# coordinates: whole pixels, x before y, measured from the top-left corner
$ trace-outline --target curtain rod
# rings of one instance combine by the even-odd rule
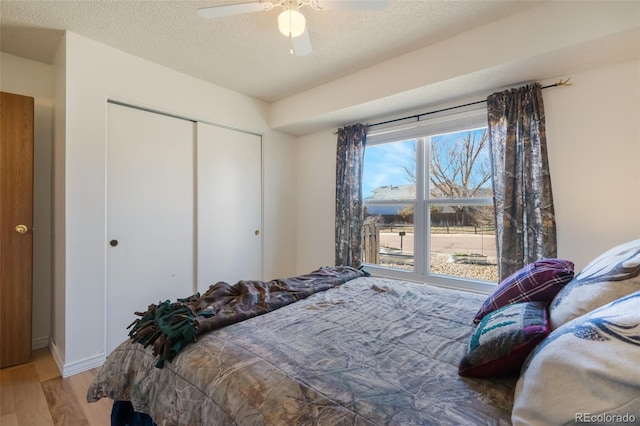
[[[445,108],[433,111],[428,112],[385,121],[368,125],[369,128],[382,125],[410,119],[416,119],[416,121],[419,121],[421,117],[442,112],[474,105],[488,102],[485,99],[464,104]],[[571,77],[570,77],[565,80],[561,79],[556,83],[544,86],[540,89],[544,89],[562,86],[570,86],[573,84],[570,83]]]

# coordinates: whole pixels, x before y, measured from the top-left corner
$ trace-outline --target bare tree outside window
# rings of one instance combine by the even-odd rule
[[[431,151],[431,172],[429,177],[431,185],[430,192],[432,198],[471,198],[487,196],[487,184],[491,182],[491,164],[488,152],[488,133],[486,129],[482,131],[470,131],[433,137],[430,145]]]
[[[430,157],[431,161],[429,179],[431,184],[430,195],[434,198],[470,198],[491,196],[490,188],[491,176],[491,161],[487,152],[488,144],[488,134],[487,129],[438,136],[433,138],[430,145],[431,153]],[[415,184],[417,180],[416,173],[416,154],[415,149],[407,162],[402,168],[405,173],[407,180]]]
[[[488,151],[488,129],[481,129],[435,136],[431,138],[430,149],[430,171],[429,175],[430,187],[429,191],[431,198],[443,199],[441,198],[460,199],[492,196],[491,179],[491,162]],[[493,220],[493,209],[464,206],[453,206],[456,211],[466,215],[466,222],[475,225],[485,224]],[[417,180],[416,173],[416,152],[415,149],[402,168],[407,180],[415,184]],[[431,213],[442,213],[443,207],[436,205],[431,205],[430,209]],[[404,215],[414,214],[410,206],[408,211],[403,211]]]

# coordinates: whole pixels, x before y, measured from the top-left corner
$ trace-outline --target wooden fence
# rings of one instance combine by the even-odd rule
[[[363,239],[364,263],[377,264],[379,263],[380,232],[382,225],[378,223],[379,224],[367,224],[363,225]]]

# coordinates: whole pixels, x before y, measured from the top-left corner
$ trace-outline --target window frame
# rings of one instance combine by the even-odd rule
[[[456,113],[446,113],[430,116],[426,119],[391,124],[371,129],[367,135],[367,147],[383,144],[416,139],[416,198],[412,200],[402,199],[380,200],[368,203],[369,206],[408,204],[414,204],[414,270],[405,270],[367,263],[363,264],[372,274],[411,281],[426,282],[440,286],[482,293],[489,293],[495,290],[497,283],[466,278],[433,274],[430,271],[430,205],[493,205],[493,197],[465,198],[430,198],[426,178],[431,163],[429,145],[431,136],[488,127],[486,106],[476,106]]]

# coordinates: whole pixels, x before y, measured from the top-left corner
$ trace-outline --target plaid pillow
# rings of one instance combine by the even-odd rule
[[[486,315],[481,321],[472,336],[465,355],[462,359],[459,366],[459,374],[463,376],[488,377],[519,372],[526,358],[529,354],[543,338],[549,334],[550,330],[545,302],[526,302],[505,306]]]
[[[501,307],[518,302],[539,301],[549,303],[556,295],[574,276],[574,265],[572,261],[557,259],[544,259],[529,264],[503,280],[493,293],[486,300],[474,318],[474,323],[478,323],[487,314]]]

